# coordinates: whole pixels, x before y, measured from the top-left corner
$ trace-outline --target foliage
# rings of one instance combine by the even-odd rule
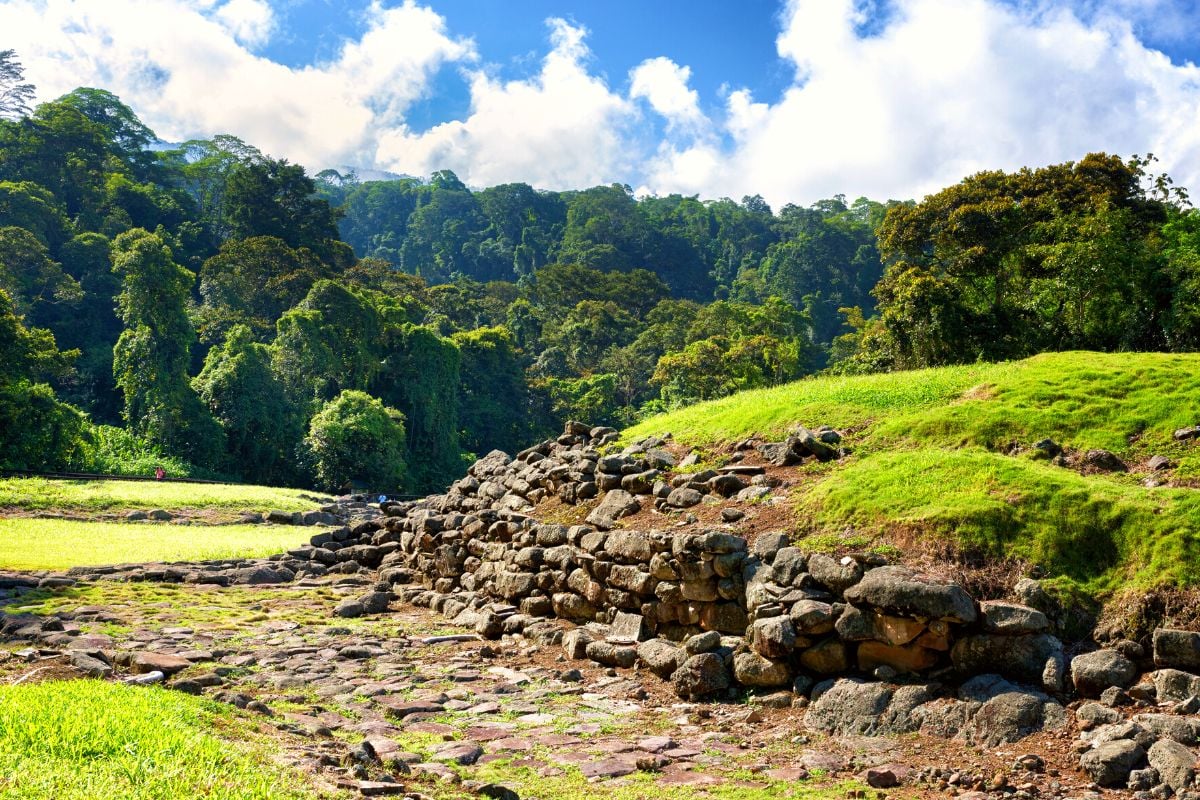
[[[289,403],[283,386],[272,371],[270,350],[264,345],[254,342],[249,327],[236,326],[223,344],[209,351],[202,371],[193,381],[193,388],[223,430],[226,449],[225,463],[236,465],[239,473],[255,483],[290,483],[295,471],[293,459],[301,437],[302,423],[295,407]]]
[[[130,430],[166,452],[175,452],[203,466],[218,466],[223,449],[222,432],[193,391],[188,379],[189,349],[195,335],[185,308],[194,276],[173,261],[171,251],[160,235],[134,228],[113,240],[113,270],[123,277],[122,292],[117,298],[119,314],[125,327],[113,351],[113,371],[125,398],[124,418]]]
[[[23,82],[24,70],[12,49],[0,51],[0,117],[9,117],[18,116],[28,113],[29,108],[28,103],[34,98],[35,88],[32,84]]]
[[[319,486],[334,492],[355,484],[393,495],[405,482],[407,467],[404,459],[405,445],[404,416],[398,411],[383,405],[379,400],[359,391],[347,390],[325,405],[312,419],[304,443],[312,460],[313,472]]]

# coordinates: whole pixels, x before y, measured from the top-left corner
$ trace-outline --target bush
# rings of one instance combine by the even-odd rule
[[[406,439],[403,414],[361,391],[347,390],[325,405],[312,419],[304,442],[318,486],[328,491],[340,491],[350,484],[357,484],[386,493],[396,492],[403,485],[407,474],[407,465],[404,458]]]

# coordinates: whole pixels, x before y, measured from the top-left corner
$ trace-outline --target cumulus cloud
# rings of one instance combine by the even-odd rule
[[[728,95],[724,126],[733,143],[716,152],[709,142],[667,152],[656,161],[645,184],[655,190],[737,195],[758,191],[773,203],[808,202],[840,192],[883,199],[921,196],[981,169],[1021,167],[1075,159],[1090,151],[1103,150],[1124,155],[1154,151],[1182,184],[1200,184],[1200,70],[1191,64],[1177,65],[1137,39],[1129,21],[1104,13],[1086,22],[1066,8],[1011,6],[988,0],[897,0],[891,20],[881,32],[859,34],[859,6],[852,0],[791,0],[777,44],[779,54],[795,66],[796,80],[775,103],[756,102],[745,90]]]
[[[644,61],[631,71],[630,97],[635,98],[644,98],[656,112],[663,116],[672,125],[688,127],[699,125],[703,119],[700,109],[698,92],[688,86],[691,74],[690,67],[678,65],[666,57],[656,57]]]
[[[238,41],[250,47],[260,46],[268,41],[275,26],[275,18],[273,10],[265,0],[229,0],[216,10],[215,17]]]
[[[549,19],[547,50],[532,75],[512,81],[482,64],[474,43],[416,0],[389,9],[376,0],[365,9],[361,35],[344,43],[328,62],[292,68],[257,54],[280,27],[266,0],[0,0],[0,27],[16,47],[43,100],[83,84],[115,91],[166,140],[228,132],[314,170],[340,163],[419,174],[450,168],[474,186],[522,180],[544,188],[574,188],[617,181],[649,191],[737,197],[761,192],[775,207],[787,202],[806,204],[836,193],[882,199],[917,197],[981,169],[1032,166],[1080,158],[1086,152],[1155,153],[1180,184],[1200,188],[1200,68],[1173,62],[1150,44],[1168,35],[1154,26],[1196,31],[1200,14],[1173,0],[890,0],[885,20],[865,18],[881,6],[868,0],[785,0],[775,50],[793,77],[779,96],[759,97],[735,86],[707,98],[691,87],[691,67],[652,53],[614,84],[593,61],[582,25]],[[456,69],[469,90],[470,107],[463,117],[419,130],[409,120],[414,104],[432,94],[438,73]]]
[[[230,0],[220,5],[202,0],[106,0],[103,4],[78,0],[10,0],[0,3],[0,26],[13,42],[22,42],[19,54],[43,101],[82,85],[100,86],[120,95],[163,139],[176,140],[232,132],[273,155],[290,158],[315,168],[334,163],[364,163],[373,157],[378,125],[395,123],[408,107],[427,92],[431,78],[445,63],[468,62],[476,56],[471,41],[450,36],[442,17],[410,0],[395,8],[384,8],[377,0],[366,10],[365,33],[356,41],[347,42],[331,62],[295,69],[253,54],[247,45],[269,35],[273,18],[257,0]]]
[[[425,175],[437,169],[453,169],[462,179],[479,186],[518,180],[549,188],[576,188],[623,179],[638,169],[631,152],[629,127],[637,112],[628,99],[610,89],[604,80],[588,71],[584,29],[560,19],[549,20],[551,48],[536,75],[524,80],[498,81],[482,69],[469,71],[471,109],[466,119],[439,124],[424,132],[414,132],[403,126],[382,136],[376,160],[384,169]]]

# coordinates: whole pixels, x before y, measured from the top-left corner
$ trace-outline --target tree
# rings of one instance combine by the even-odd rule
[[[82,436],[87,424],[86,418],[76,409],[56,399],[51,388],[40,381],[65,371],[73,353],[60,353],[49,331],[25,328],[7,292],[0,288],[0,468],[46,470],[63,469],[78,461],[83,447]]]
[[[306,176],[303,167],[281,160],[265,159],[261,161],[237,161],[229,170],[223,197],[224,217],[230,238],[241,239],[264,236],[275,237],[284,241],[291,248],[309,248],[334,266],[347,267],[353,256],[338,238],[337,224],[338,213],[332,209],[327,201],[317,196],[314,182]]]
[[[512,334],[501,326],[456,333],[451,338],[460,352],[460,378],[458,419],[460,428],[460,446],[469,453],[482,454],[498,448],[513,453],[523,446],[528,427],[529,405],[528,392]]]
[[[202,404],[188,381],[189,349],[195,336],[186,310],[194,275],[174,262],[171,251],[160,235],[136,228],[120,235],[112,242],[113,270],[122,277],[122,290],[117,299],[118,312],[124,326],[113,352],[113,370],[116,383],[124,393],[124,418],[130,430],[166,452],[182,455],[200,466],[219,467],[224,447],[221,430]]]
[[[32,84],[23,82],[24,70],[17,58],[15,51],[11,49],[0,51],[0,118],[14,118],[29,114],[29,104],[35,96],[35,88]]]
[[[293,462],[302,433],[302,423],[296,406],[289,403],[284,389],[271,370],[271,359],[268,347],[255,341],[249,328],[241,324],[231,329],[226,340],[207,354],[203,371],[192,381],[192,386],[225,433],[227,462],[247,481],[264,484],[294,482],[297,476]]]
[[[347,390],[325,405],[311,420],[304,444],[311,460],[318,487],[331,492],[343,491],[355,484],[383,493],[395,494],[404,486],[407,470],[404,456],[406,438],[403,414],[363,392]]]

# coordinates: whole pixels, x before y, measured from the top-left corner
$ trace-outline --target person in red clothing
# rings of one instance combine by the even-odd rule
[[[155,479],[160,481],[164,479],[165,475],[165,471],[161,465],[158,465],[154,471]]]

